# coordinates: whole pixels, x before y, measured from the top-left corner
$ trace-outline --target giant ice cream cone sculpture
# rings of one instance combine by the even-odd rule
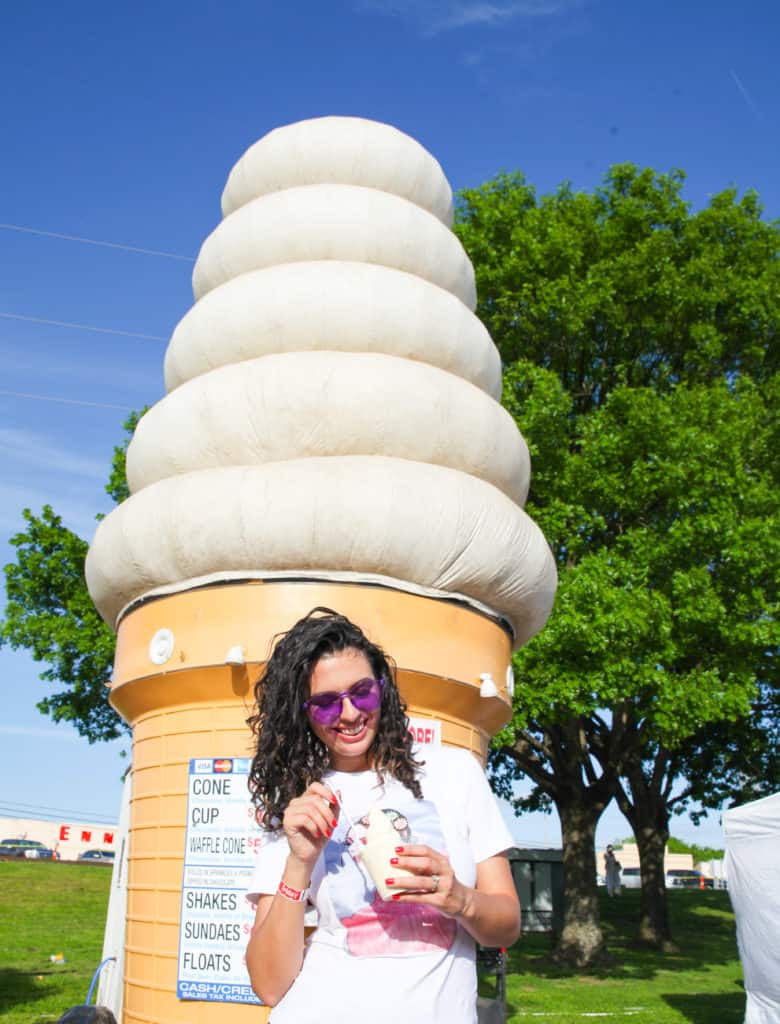
[[[134,739],[125,1007],[124,1022],[257,1020],[257,1008],[178,1002],[174,988],[188,759],[248,755],[252,686],[274,636],[319,604],[348,614],[393,655],[411,715],[441,721],[442,739],[484,756],[489,736],[510,718],[506,679],[512,651],[543,626],[552,605],[556,579],[552,556],[539,530],[522,510],[529,479],[528,448],[500,404],[500,361],[492,341],[476,317],[473,267],[450,228],[453,196],[437,162],[413,140],[388,126],[353,118],[323,118],[278,129],[257,142],[233,168],[222,198],[224,220],[203,244],[193,276],[196,303],[175,330],[164,364],[168,395],[141,420],[128,452],[127,471],[132,496],[101,523],[89,553],[86,578],[97,607],[119,634],[111,701],[133,726]],[[480,696],[486,675],[497,686],[498,696]]]

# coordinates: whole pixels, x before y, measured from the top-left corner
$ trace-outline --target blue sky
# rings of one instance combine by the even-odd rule
[[[628,160],[663,171],[679,167],[688,173],[685,195],[696,208],[727,185],[758,190],[770,218],[780,215],[776,49],[780,16],[775,0],[657,4],[619,0],[342,0],[299,2],[160,2],[17,5],[6,13],[0,47],[0,400],[0,555],[4,564],[13,554],[6,540],[21,524],[20,509],[51,503],[72,529],[90,538],[96,513],[110,507],[102,488],[126,412],[161,398],[164,342],[191,304],[191,261],[219,218],[219,198],[230,167],[248,146],[274,126],[330,113],[366,116],[394,124],[419,140],[439,159],[454,188],[476,186],[502,170],[521,169],[542,193],[567,179],[576,188],[592,188],[612,163]],[[36,806],[105,818],[119,813],[120,744],[90,746],[65,725],[55,725],[34,708],[47,689],[27,655],[3,650],[0,654],[0,817],[11,807]],[[533,817],[517,822],[515,833],[528,841],[558,842],[557,821]],[[673,833],[702,844],[721,843],[717,817],[696,830],[685,818],[674,821]],[[610,807],[597,834],[605,842],[630,831],[619,813]],[[73,237],[107,241],[119,247],[87,245]]]

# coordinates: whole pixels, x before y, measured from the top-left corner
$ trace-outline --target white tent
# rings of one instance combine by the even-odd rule
[[[780,792],[771,796],[727,811],[724,815],[724,828],[726,840],[728,886],[737,921],[737,935],[747,995],[745,1024],[780,1024]]]

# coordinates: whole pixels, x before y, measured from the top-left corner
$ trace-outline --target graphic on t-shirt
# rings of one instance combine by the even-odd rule
[[[453,944],[457,931],[457,923],[431,906],[382,900],[366,870],[360,865],[358,853],[368,825],[367,810],[340,840],[335,836],[325,848],[325,870],[329,880],[328,891],[335,912],[346,933],[345,941],[348,952],[355,956],[404,956],[448,950]],[[435,804],[425,800],[410,800],[410,806],[402,811],[395,808],[381,808],[398,833],[399,844],[410,843],[428,845],[433,849],[446,854],[443,835]]]

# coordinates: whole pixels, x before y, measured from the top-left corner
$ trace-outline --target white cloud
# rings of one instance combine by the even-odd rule
[[[361,13],[373,13],[396,17],[414,23],[427,35],[433,35],[443,32],[471,26],[497,27],[514,20],[543,18],[561,14],[580,6],[586,0],[498,0],[494,3],[483,0],[393,0],[356,0],[355,10]]]
[[[80,455],[47,437],[26,429],[10,428],[0,428],[0,453],[13,460],[22,462],[26,468],[33,467],[99,480],[105,480],[107,473],[105,461]]]
[[[54,739],[65,740],[69,742],[81,741],[84,739],[72,730],[65,731],[61,729],[15,725],[0,725],[0,736],[7,736],[49,740]]]
[[[28,507],[37,515],[45,504],[50,504],[66,526],[86,539],[90,539],[96,527],[95,513],[111,509],[112,502],[103,490],[109,471],[107,460],[103,457],[84,455],[65,443],[61,444],[51,436],[20,428],[0,428],[0,538],[24,529],[22,510]]]
[[[161,398],[163,348],[136,350],[133,360],[116,358],[112,351],[91,355],[89,359],[79,358],[79,353],[72,353],[69,358],[61,354],[62,350],[51,353],[47,351],[43,359],[40,346],[35,339],[29,344],[23,336],[4,345],[0,337],[0,357],[4,371],[4,387],[21,392],[44,393],[66,397],[73,392],[71,382],[76,385],[74,393],[87,396],[91,393],[99,403],[103,398],[107,404],[132,405],[137,408]],[[125,418],[118,410],[115,417],[117,425]],[[106,390],[106,381],[111,381],[111,391]]]
[[[55,513],[61,517],[64,525],[86,540],[91,540],[97,525],[95,515],[99,512],[108,512],[112,506],[110,498],[102,492],[102,488],[90,488],[88,493],[81,492],[79,497],[74,497],[60,488],[56,489],[51,486],[33,487],[2,483],[0,487],[0,542],[4,535],[14,534],[26,527],[21,511],[28,507],[36,516],[46,504],[51,505]]]
[[[753,97],[733,68],[729,68],[729,72],[737,88],[749,109],[754,116],[761,119],[762,115]]]

